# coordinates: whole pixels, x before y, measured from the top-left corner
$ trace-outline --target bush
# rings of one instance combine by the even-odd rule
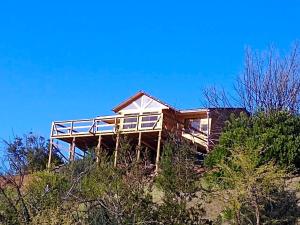
[[[281,169],[272,162],[269,162],[263,165],[257,165],[257,157],[260,153],[256,150],[250,151],[246,149],[233,149],[230,156],[227,161],[222,160],[219,164],[217,164],[215,169],[210,171],[206,176],[211,184],[213,194],[218,196],[223,202],[225,207],[220,216],[222,220],[229,221],[235,224],[241,225],[252,224],[295,224],[297,219],[297,202],[294,193],[286,191],[285,178],[287,174],[285,170]],[[217,180],[215,175],[216,171],[220,172]]]
[[[31,133],[23,135],[23,137],[16,136],[12,141],[4,141],[5,145],[5,150],[7,154],[8,163],[9,169],[13,172],[18,172],[21,170],[26,173],[30,173],[38,171],[41,171],[45,169],[48,161],[49,145],[49,140],[47,140],[43,137]],[[52,161],[54,165],[59,165],[63,163],[62,157],[58,153],[54,148],[52,157]]]
[[[268,162],[273,161],[278,165],[282,167],[288,168],[291,170],[300,168],[300,116],[288,113],[289,112],[275,112],[270,114],[260,113],[250,117],[242,113],[240,117],[231,117],[231,118],[220,138],[219,144],[215,148],[211,154],[205,159],[205,165],[209,167],[213,167],[223,159],[225,159],[231,154],[230,149],[237,148],[242,148],[249,149],[249,151],[259,150],[258,166]]]
[[[192,225],[201,224],[210,224],[209,219],[204,219],[205,211],[200,202],[191,204],[192,200],[196,197],[196,193],[200,191],[200,187],[199,183],[200,179],[199,175],[195,171],[195,156],[196,150],[187,143],[185,142],[180,142],[173,138],[165,142],[163,147],[159,173],[154,183],[163,191],[162,203],[159,207],[158,212],[159,221],[163,224],[188,224]]]

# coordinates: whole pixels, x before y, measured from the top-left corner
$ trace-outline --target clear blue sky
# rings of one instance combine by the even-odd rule
[[[14,134],[21,135],[29,130],[48,137],[52,120],[86,118],[110,113],[110,109],[126,98],[141,89],[179,108],[201,107],[201,88],[211,84],[223,85],[230,90],[237,74],[242,70],[244,48],[249,45],[255,49],[263,49],[273,43],[282,50],[288,50],[292,42],[300,39],[300,1],[176,1],[93,1],[1,1],[0,11],[0,138],[6,139]]]

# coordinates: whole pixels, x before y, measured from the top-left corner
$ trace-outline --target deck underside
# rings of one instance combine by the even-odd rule
[[[93,148],[97,147],[99,141],[99,137],[100,135],[83,135],[79,136],[63,136],[57,137],[54,139],[58,140],[71,144],[74,140],[75,144],[75,147],[83,151],[86,151]],[[158,135],[158,131],[153,131],[149,132],[141,132],[141,144],[151,149],[155,150],[157,146]],[[108,133],[106,134],[101,134],[101,142],[101,147],[105,149],[115,149],[116,144],[117,134],[112,133]],[[125,139],[131,143],[133,145],[137,145],[138,143],[139,137],[139,133],[137,132],[135,133],[121,133],[120,136],[121,139]],[[167,138],[166,134],[164,133],[163,132],[162,138],[163,140]]]

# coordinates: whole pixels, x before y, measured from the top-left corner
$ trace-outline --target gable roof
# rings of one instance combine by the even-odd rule
[[[121,103],[111,110],[115,111],[113,112],[118,112],[130,104],[134,101],[138,99],[144,95],[156,101],[170,109],[173,109],[175,111],[179,111],[173,107],[152,96],[143,91],[138,91],[137,93]]]

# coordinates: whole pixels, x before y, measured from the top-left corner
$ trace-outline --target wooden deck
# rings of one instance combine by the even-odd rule
[[[161,139],[165,139],[164,135],[166,130],[165,125],[163,120],[164,116],[162,112],[160,113],[154,113],[126,115],[103,116],[90,119],[71,120],[61,121],[54,121],[51,126],[50,147],[48,166],[49,168],[51,164],[51,160],[52,150],[55,146],[53,142],[54,139],[69,143],[69,161],[75,160],[75,155],[76,153],[75,148],[85,151],[96,147],[106,149],[109,151],[114,151],[115,157],[115,166],[117,163],[117,157],[119,145],[119,137],[126,135],[132,140],[132,144],[139,147],[136,149],[141,149],[141,146],[144,146],[151,150],[156,154],[155,161],[157,167],[160,155]],[[181,136],[195,143],[205,147],[207,141],[207,137],[201,133],[201,136],[196,136],[183,130],[177,130]],[[180,127],[178,123],[176,127]],[[138,151],[138,159],[140,153]]]

